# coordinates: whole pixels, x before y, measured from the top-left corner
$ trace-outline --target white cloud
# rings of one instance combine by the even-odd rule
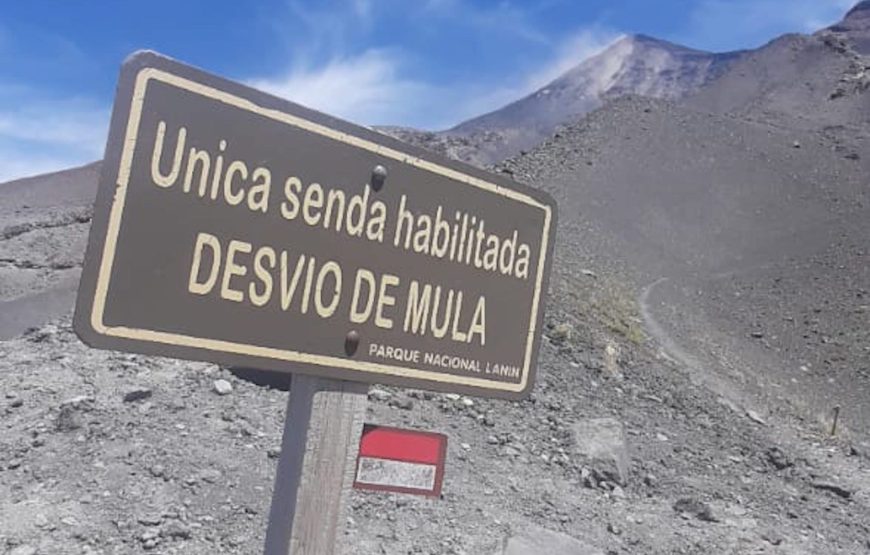
[[[557,45],[551,58],[530,74],[505,75],[493,82],[431,83],[406,77],[403,59],[391,50],[369,50],[354,56],[337,57],[321,66],[297,63],[289,70],[276,76],[247,79],[249,85],[311,108],[365,125],[400,125],[431,129],[443,129],[475,116],[492,111],[535,91],[589,57],[598,53],[619,38],[621,34],[599,27],[590,27],[579,30]]]
[[[83,159],[79,156],[61,154],[56,156],[38,151],[30,152],[24,152],[0,148],[0,187],[6,182],[22,178],[66,169],[97,160],[100,157],[94,157]]]
[[[249,79],[249,85],[308,107],[365,125],[387,124],[404,121],[413,116],[413,110],[423,108],[421,103],[434,94],[431,86],[402,77],[400,59],[386,50],[369,50],[359,55],[333,59],[321,67],[295,67],[281,76]]]
[[[0,182],[30,175],[59,170],[97,160],[102,156],[108,127],[109,111],[82,100],[55,100],[33,101],[14,95],[0,99]]]
[[[540,70],[530,75],[527,79],[527,86],[529,93],[547,84],[585,60],[600,53],[625,35],[608,29],[596,26],[581,29],[560,44],[557,50],[555,57]]]
[[[489,86],[481,85],[475,90],[466,90],[466,101],[453,108],[452,114],[445,114],[452,126],[468,119],[493,111],[535,92],[585,60],[601,52],[624,35],[613,31],[595,26],[578,30],[558,45],[552,58],[541,65],[539,69],[523,76],[506,76],[505,83]]]
[[[701,48],[720,51],[759,46],[782,34],[792,32],[812,32],[836,22],[855,4],[857,0],[701,0],[688,17],[687,30],[673,39]]]

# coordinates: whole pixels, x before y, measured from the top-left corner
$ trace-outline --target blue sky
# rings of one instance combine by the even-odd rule
[[[717,51],[755,47],[784,32],[810,32],[838,20],[856,0],[305,0],[221,1],[149,0],[145,2],[108,1],[31,0],[6,2],[0,15],[0,181],[67,167],[101,158],[117,72],[124,57],[138,49],[147,48],[365,125],[390,124],[440,129],[497,108],[536,89],[625,33],[643,33],[698,48]]]

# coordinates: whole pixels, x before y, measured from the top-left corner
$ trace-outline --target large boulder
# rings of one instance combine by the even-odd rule
[[[568,535],[551,531],[540,527],[528,525],[512,532],[506,540],[501,555],[604,555],[603,551]]]
[[[629,476],[630,460],[623,426],[618,420],[611,418],[595,418],[581,421],[572,427],[576,450],[577,454],[584,458],[590,469],[600,479],[626,486]]]

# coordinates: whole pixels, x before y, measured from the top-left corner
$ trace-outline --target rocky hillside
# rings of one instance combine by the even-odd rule
[[[68,313],[73,305],[96,191],[100,163],[95,163],[79,168],[15,181],[0,185],[0,340],[17,336],[30,327],[40,325],[51,319]]]
[[[640,37],[625,39],[554,88],[454,134],[424,134],[397,127],[386,131],[454,157],[482,164],[512,151],[517,137],[486,126],[540,116],[556,132],[495,169],[550,192],[559,202],[559,227],[538,382],[530,400],[514,403],[373,386],[366,421],[443,432],[450,438],[444,493],[439,500],[354,492],[344,542],[345,554],[493,555],[586,554],[860,554],[870,552],[870,197],[864,39],[870,4],[862,1],[840,24],[813,36],[785,36],[750,54],[715,56]],[[70,314],[99,167],[95,165],[0,185],[0,555],[168,553],[261,553],[287,393],[253,384],[217,366],[88,349],[70,331]],[[556,121],[559,110],[567,118],[593,110],[577,122]],[[641,98],[632,91],[666,98]]]
[[[534,146],[553,133],[560,124],[572,121],[600,106],[605,100],[627,94],[635,94],[659,98],[677,99],[695,91],[719,75],[739,54],[714,54],[695,50],[642,35],[632,35],[621,39],[600,53],[586,60],[534,93],[494,112],[470,120],[446,132],[445,137],[478,137],[483,133],[495,134],[501,141],[484,141],[480,147],[486,154],[487,161],[496,161]]]
[[[544,553],[619,554],[739,553],[770,554],[858,554],[870,549],[870,443],[851,434],[833,437],[806,423],[799,407],[767,397],[760,387],[716,379],[718,367],[694,364],[678,349],[690,304],[661,304],[658,295],[636,296],[644,284],[665,274],[682,286],[695,268],[706,273],[736,261],[752,235],[731,229],[752,225],[760,237],[770,221],[791,230],[775,201],[792,195],[799,218],[812,209],[838,215],[838,202],[816,194],[829,174],[857,164],[806,135],[724,117],[686,111],[666,102],[627,98],[598,111],[526,155],[506,163],[501,170],[551,191],[560,201],[559,243],[537,385],[529,401],[513,403],[380,387],[371,389],[368,422],[445,432],[450,438],[444,493],[437,501],[387,494],[353,493],[343,553],[528,555]],[[257,386],[215,366],[88,349],[74,337],[66,314],[0,344],[0,551],[3,555],[168,553],[261,553],[287,393]],[[671,236],[699,234],[711,212],[697,213],[710,195],[736,212],[700,238]],[[45,227],[26,226],[12,239],[32,246],[14,251],[36,257]],[[793,175],[818,167],[818,182],[784,178],[763,189],[777,174]],[[848,179],[833,191],[847,201],[857,198]],[[770,164],[777,166],[744,187],[731,187]],[[720,231],[728,240],[720,250],[704,252]],[[758,246],[767,257],[778,247],[772,237]],[[766,198],[759,214],[748,208],[754,198]],[[644,170],[655,159],[662,177]],[[666,137],[686,151],[662,146]],[[668,196],[652,198],[667,183]],[[695,190],[685,204],[671,205]],[[741,163],[745,173],[729,173]],[[75,174],[87,181],[87,168]]]
[[[619,267],[639,291],[662,278],[669,280],[653,290],[653,316],[667,323],[673,336],[682,336],[695,350],[711,355],[701,366],[724,366],[719,374],[732,375],[734,388],[760,394],[765,405],[767,388],[783,388],[783,395],[808,408],[808,416],[844,403],[854,407],[847,420],[865,435],[870,417],[863,392],[870,385],[862,368],[867,368],[866,314],[859,311],[862,292],[870,289],[864,245],[870,237],[870,188],[866,185],[867,165],[836,149],[842,144],[819,133],[688,110],[667,102],[627,97],[594,112],[524,156],[506,162],[502,168],[520,180],[545,186],[559,201],[563,228],[564,267],[569,277],[580,272],[574,260],[589,268]],[[797,339],[779,325],[787,318],[808,318],[814,308],[823,308],[830,327],[819,333],[848,345],[816,380],[794,372],[802,364],[780,356],[788,343]],[[792,288],[760,305],[761,285],[755,294],[721,294],[722,283],[733,279],[751,288],[751,274],[774,269]],[[805,360],[820,363],[815,339],[801,340]],[[840,273],[835,279],[822,277],[834,268]],[[764,333],[763,342],[752,334]]]
[[[870,59],[853,49],[848,35],[826,30],[813,35],[789,35],[779,38],[734,62],[718,79],[710,83],[686,101],[687,105],[701,110],[732,114],[747,118],[769,121],[784,126],[818,130],[826,129],[832,133],[839,133],[845,128],[856,129],[867,128],[870,123],[870,95],[866,94],[870,88]]]
[[[854,50],[864,55],[870,54],[870,2],[864,0],[859,2],[849,11],[841,22],[829,28],[829,31],[843,36]]]

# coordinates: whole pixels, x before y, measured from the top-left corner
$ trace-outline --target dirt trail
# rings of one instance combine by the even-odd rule
[[[654,313],[654,308],[656,304],[654,291],[661,285],[670,281],[670,278],[662,277],[642,288],[638,298],[638,304],[640,309],[644,327],[649,336],[661,347],[661,354],[685,368],[694,383],[702,385],[720,396],[724,404],[736,412],[743,414],[754,409],[748,405],[748,401],[735,385],[723,377],[715,369],[715,362],[702,360],[685,349],[658,320]],[[664,301],[658,299],[658,304],[663,305]]]

